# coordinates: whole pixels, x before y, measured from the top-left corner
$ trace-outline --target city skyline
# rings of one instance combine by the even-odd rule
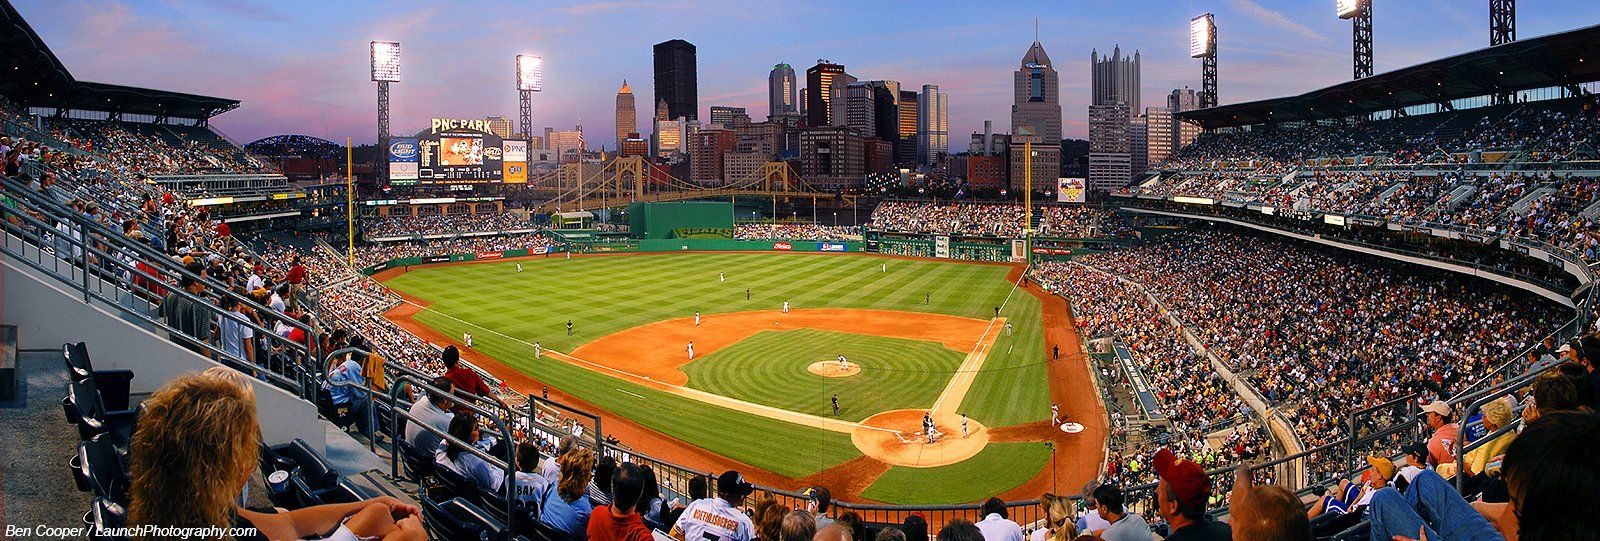
[[[698,47],[698,116],[706,118],[710,104],[768,110],[768,74],[777,62],[809,67],[818,57],[833,60],[861,79],[895,79],[910,88],[936,84],[953,101],[948,126],[958,146],[986,120],[1005,122],[1017,49],[1032,41],[1034,16],[1039,18],[1039,41],[1056,56],[1061,80],[1064,137],[1087,138],[1090,49],[1112,45],[1143,53],[1142,101],[1156,104],[1175,87],[1199,88],[1200,64],[1186,56],[1187,19],[1204,12],[1217,13],[1222,104],[1297,94],[1350,79],[1349,22],[1337,19],[1330,4],[1280,5],[1255,0],[1030,2],[997,7],[935,2],[937,8],[906,11],[887,6],[819,2],[812,14],[848,20],[848,24],[815,26],[769,3],[575,2],[534,8],[512,2],[407,4],[343,3],[298,10],[292,2],[155,3],[19,0],[15,5],[77,79],[239,99],[242,107],[215,118],[213,124],[241,142],[290,132],[367,144],[375,139],[375,88],[366,78],[366,41],[377,39],[402,42],[402,81],[393,85],[392,133],[409,133],[425,125],[429,117],[513,116],[516,106],[511,58],[518,53],[544,56],[546,89],[533,97],[535,127],[597,124],[614,114],[615,102],[605,99],[619,80],[646,81],[652,76],[652,44],[682,38]],[[1375,5],[1376,72],[1488,46],[1487,8],[1482,4],[1429,0]],[[1566,0],[1519,6],[1519,37],[1526,38],[1569,29],[1600,18],[1600,4]],[[707,28],[703,21],[712,14],[737,23]],[[609,137],[595,136],[589,146],[618,148]]]

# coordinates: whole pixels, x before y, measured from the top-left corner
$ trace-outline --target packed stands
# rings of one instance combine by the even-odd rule
[[[1026,218],[1026,207],[1014,203],[974,202],[920,202],[891,200],[880,203],[873,212],[866,227],[882,231],[933,234],[1012,237],[1021,236]],[[1042,206],[1036,209],[1037,233],[1041,236],[1070,237],[1124,237],[1132,235],[1132,228],[1119,216],[1097,207],[1079,206]]]
[[[741,223],[735,225],[734,238],[753,240],[778,239],[785,240],[816,240],[820,241],[837,240],[861,240],[861,232],[860,227],[819,225],[817,224],[784,222],[782,223]]]

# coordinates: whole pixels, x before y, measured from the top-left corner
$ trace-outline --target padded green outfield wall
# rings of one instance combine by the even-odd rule
[[[704,238],[715,238],[732,239],[734,226],[734,209],[732,203],[720,201],[689,201],[685,202],[642,202],[629,204],[628,211],[631,236],[640,239]]]
[[[639,251],[650,252],[675,251],[782,251],[805,252],[865,252],[864,243],[856,241],[814,241],[792,240],[745,240],[689,238],[687,239],[643,239],[639,241]]]

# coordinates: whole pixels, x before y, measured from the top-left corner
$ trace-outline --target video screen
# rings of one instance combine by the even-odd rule
[[[440,137],[440,166],[481,166],[484,162],[483,138]]]

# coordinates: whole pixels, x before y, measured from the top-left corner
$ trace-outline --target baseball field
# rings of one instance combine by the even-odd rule
[[[501,376],[505,368],[518,373],[504,380],[530,394],[548,385],[552,396],[602,411],[606,431],[643,453],[705,469],[741,467],[758,482],[786,487],[825,484],[841,499],[917,504],[968,502],[1001,493],[1033,498],[1042,478],[1069,480],[1047,467],[1062,436],[1049,422],[1051,402],[1060,402],[1065,389],[1051,387],[1068,362],[1051,363],[1041,298],[1015,286],[1020,266],[843,255],[749,253],[670,253],[568,258],[557,257],[415,268],[379,277],[410,301],[388,316],[433,341],[460,344],[464,331],[473,334],[473,347],[464,356]],[[1087,449],[1104,445],[1103,421],[1098,430],[1072,435],[1097,440]],[[923,417],[933,420],[937,436],[929,443]],[[1068,352],[1083,372],[1075,342]]]

